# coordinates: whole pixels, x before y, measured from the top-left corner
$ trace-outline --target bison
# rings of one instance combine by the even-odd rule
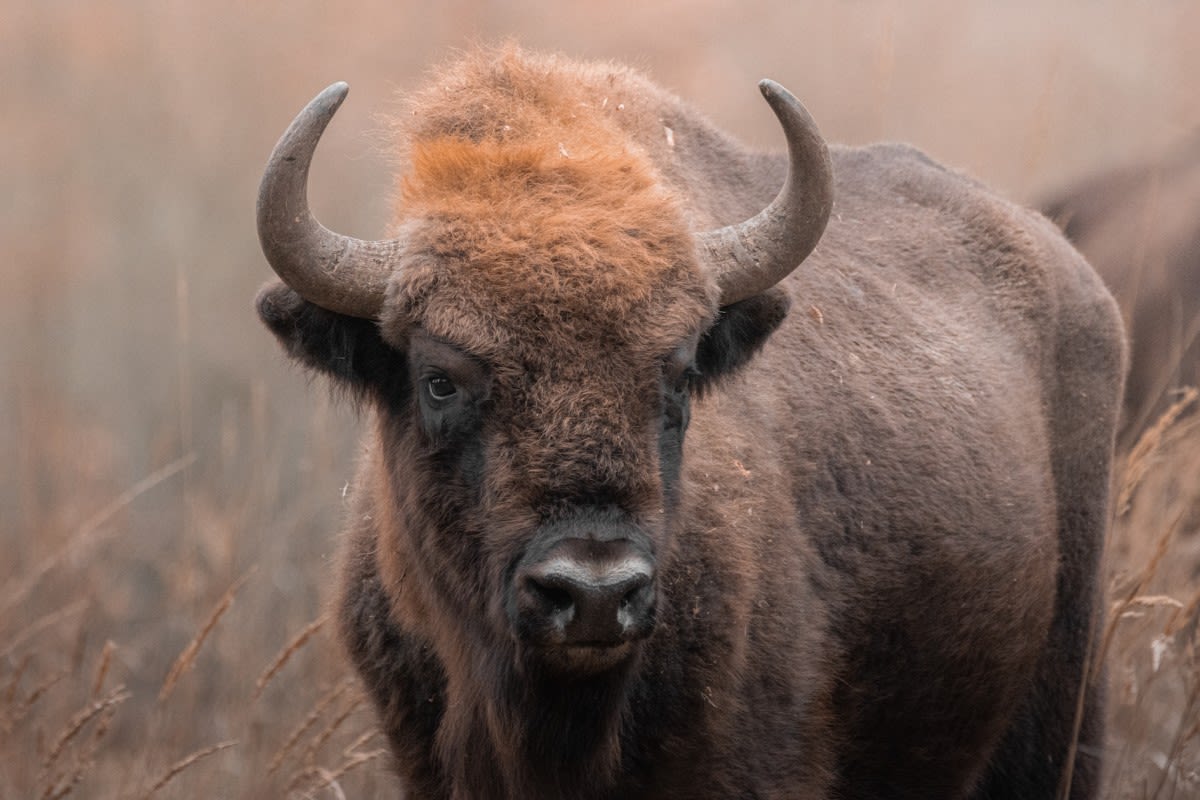
[[[372,417],[347,523],[339,612],[341,638],[375,705],[408,798],[1038,798],[1095,796],[1102,744],[1102,700],[1093,669],[1111,458],[1125,356],[1120,316],[1101,280],[1045,217],[1015,206],[905,145],[828,149],[802,104],[773,81],[759,86],[786,134],[787,154],[752,153],[634,70],[505,48],[471,52],[438,72],[395,123],[404,159],[395,226],[384,240],[363,241],[326,230],[309,212],[305,185],[314,147],[348,89],[335,83],[303,109],[274,149],[259,192],[258,229],[267,260],[282,280],[258,294],[257,312],[290,356],[353,394]]]
[[[1089,260],[1110,287],[1124,313],[1131,339],[1131,361],[1126,390],[1120,440],[1127,445],[1167,406],[1172,389],[1186,385],[1200,385],[1200,214],[1200,132],[1162,156],[1121,168],[1106,170],[1062,189],[1041,204],[1047,215],[1063,224],[1065,233]]]

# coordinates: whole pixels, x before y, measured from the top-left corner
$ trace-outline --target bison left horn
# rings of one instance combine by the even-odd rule
[[[696,238],[700,256],[713,271],[721,292],[721,305],[729,305],[769,289],[793,271],[814,249],[825,228],[833,203],[832,167],[827,147],[810,114],[788,90],[772,80],[762,80],[758,86],[784,129],[789,155],[789,169],[784,185],[774,200],[757,215],[740,223],[702,233]]]
[[[375,318],[381,308],[387,279],[403,244],[402,240],[365,241],[333,232],[323,226],[311,213],[307,199],[307,181],[311,160],[317,143],[329,122],[347,95],[349,86],[340,81],[326,88],[301,111],[275,146],[261,181],[257,206],[257,226],[262,249],[269,263],[282,280],[307,300],[325,309],[360,318]]]

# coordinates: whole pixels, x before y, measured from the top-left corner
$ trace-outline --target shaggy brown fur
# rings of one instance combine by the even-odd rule
[[[1073,765],[1072,798],[1094,796],[1101,748],[1100,697],[1087,669],[1101,593],[1096,574],[1107,520],[1109,468],[1124,356],[1120,320],[1104,286],[1050,224],[902,146],[834,150],[835,213],[817,250],[779,287],[724,309],[692,246],[695,232],[745,219],[768,203],[784,178],[786,159],[747,152],[669,94],[627,69],[504,50],[475,53],[435,76],[398,125],[410,160],[401,184],[396,229],[405,239],[378,325],[320,310],[280,284],[260,295],[259,313],[293,356],[357,391],[375,411],[349,523],[341,618],[344,641],[374,700],[410,798],[1053,798]],[[550,530],[588,531],[621,525],[652,544],[658,600],[655,631],[613,667],[565,672],[520,638],[508,607],[513,569]],[[458,389],[446,403],[428,397],[430,374]]]
[[[1095,175],[1065,189],[1043,205],[1046,214],[1063,225],[1065,233],[1088,258],[1112,290],[1124,314],[1131,340],[1131,367],[1126,389],[1121,441],[1128,445],[1170,404],[1172,388],[1200,385],[1200,156],[1200,132],[1161,158]]]

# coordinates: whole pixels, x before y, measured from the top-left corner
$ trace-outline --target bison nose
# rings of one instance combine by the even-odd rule
[[[538,562],[524,566],[517,574],[518,612],[526,633],[543,643],[576,646],[612,646],[645,638],[653,628],[655,607],[654,566],[648,559],[638,553],[622,552],[615,558],[580,558],[567,551],[573,548],[561,547]]]

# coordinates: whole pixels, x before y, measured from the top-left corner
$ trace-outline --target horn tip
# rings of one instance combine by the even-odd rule
[[[780,93],[782,91],[787,91],[777,82],[768,78],[764,78],[758,82],[758,87],[765,98],[770,99],[771,95]]]
[[[322,91],[318,96],[322,100],[340,105],[347,95],[349,91],[349,86],[347,82],[343,81],[338,81],[331,84]]]
[[[763,79],[758,84],[761,92],[767,102],[782,122],[784,116],[792,118],[800,127],[808,127],[813,129],[814,134],[819,135],[816,131],[816,124],[809,112],[794,94],[781,84],[769,79]],[[791,127],[785,123],[784,128]]]

